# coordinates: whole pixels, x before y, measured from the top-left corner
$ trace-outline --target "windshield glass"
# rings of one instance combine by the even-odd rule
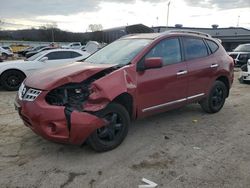
[[[125,65],[129,63],[143,48],[149,44],[152,40],[146,39],[122,39],[124,40],[119,40],[114,42],[100,50],[85,60],[86,62],[100,64],[114,64]]]
[[[27,59],[27,61],[34,61],[35,60],[39,57],[45,54],[46,52],[47,51],[43,51],[41,52],[36,54]]]
[[[240,45],[233,51],[238,52],[250,52],[250,44],[246,44],[248,45]]]

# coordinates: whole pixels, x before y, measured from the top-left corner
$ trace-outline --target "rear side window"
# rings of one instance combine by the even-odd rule
[[[167,65],[176,63],[181,62],[181,53],[179,41],[177,38],[172,38],[174,39],[166,39],[157,44],[154,48],[152,48],[150,52],[146,55],[146,58],[155,57],[161,57],[163,60],[164,66]]]
[[[194,38],[183,38],[184,47],[184,51],[186,59],[187,60],[189,60],[204,57],[208,55],[207,47],[206,46],[202,39]]]
[[[210,40],[206,40],[207,43],[212,53],[216,52],[218,50],[219,46],[214,42]]]
[[[81,56],[82,55],[76,52],[71,52],[71,57],[74,58]]]
[[[48,56],[48,60],[52,60],[65,59],[70,59],[71,57],[71,52],[69,51],[63,51],[59,52],[52,52],[46,55],[47,58]]]

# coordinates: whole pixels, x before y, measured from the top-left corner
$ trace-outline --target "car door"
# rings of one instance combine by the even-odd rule
[[[150,69],[142,71],[137,71],[137,94],[138,114],[141,118],[151,114],[163,111],[183,105],[185,102],[187,94],[187,68],[186,63],[182,61],[181,49],[180,40],[177,38],[169,38],[161,41],[153,47],[147,55],[142,59],[140,63],[144,63],[145,59],[153,57],[159,57],[163,59],[163,67],[156,69]]]
[[[205,42],[202,38],[190,37],[183,37],[182,40],[183,42],[184,54],[187,66],[188,72],[188,91],[187,93],[189,102],[191,102],[197,100],[197,99],[202,97],[207,93],[207,89],[210,88],[212,77],[213,79],[213,72],[217,70],[218,63],[216,59],[210,56],[211,52],[207,47]]]

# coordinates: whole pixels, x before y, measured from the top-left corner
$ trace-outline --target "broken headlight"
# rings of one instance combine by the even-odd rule
[[[80,111],[82,108],[83,103],[88,99],[89,95],[89,90],[87,85],[75,84],[69,84],[55,89],[49,92],[46,97],[46,102],[51,105],[61,106],[65,106],[72,107]]]

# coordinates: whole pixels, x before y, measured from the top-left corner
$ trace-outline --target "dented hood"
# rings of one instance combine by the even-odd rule
[[[25,82],[25,86],[26,85],[30,87],[43,90],[50,90],[68,83],[76,83],[81,82],[93,75],[101,71],[112,67],[116,65],[112,64],[97,64],[81,62],[77,62],[72,64],[55,68],[44,69],[40,71],[36,72],[26,78]]]

